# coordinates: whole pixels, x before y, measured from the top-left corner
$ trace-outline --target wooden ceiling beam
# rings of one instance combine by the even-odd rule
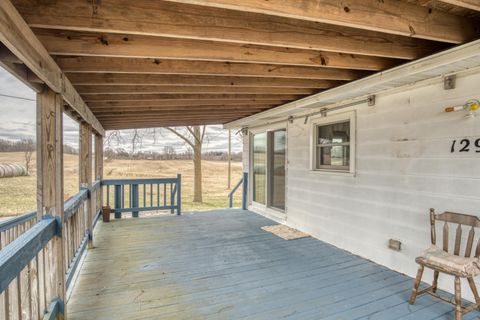
[[[181,86],[197,86],[250,87],[277,87],[296,88],[319,89],[327,89],[338,85],[342,83],[341,81],[321,80],[313,79],[296,79],[274,78],[258,77],[260,78],[248,77],[234,77],[212,76],[196,76],[174,75],[138,74],[75,73],[69,73],[68,77],[74,85],[165,85],[170,86],[174,85]]]
[[[280,95],[280,96],[273,94],[252,94],[248,95],[244,94],[239,95],[235,94],[128,94],[105,94],[101,95],[92,95],[82,96],[87,103],[94,101],[172,101],[180,101],[178,100],[197,102],[195,101],[210,100],[217,100],[226,101],[241,100],[256,101],[260,102],[264,100],[272,101],[273,100],[296,100],[305,96],[303,95]]]
[[[466,18],[444,12],[397,0],[353,0],[346,2],[334,0],[320,0],[302,1],[302,5],[299,5],[298,0],[241,0],[167,0],[172,2],[199,5],[206,7],[210,7],[235,10],[243,12],[259,13],[279,17],[297,19],[350,27],[438,41],[454,43],[462,43],[472,40],[478,36],[478,31],[475,27],[475,23]]]
[[[476,0],[438,0],[441,2],[465,8],[476,11],[480,11],[480,1]]]
[[[206,7],[202,7],[162,1],[136,0],[105,0],[93,2],[81,0],[48,1],[40,0],[12,0],[30,26],[44,28],[130,34],[241,43],[347,53],[405,59],[415,59],[431,53],[435,46],[433,43],[412,38],[345,27],[336,25],[292,19],[287,19],[283,16],[268,15]],[[386,19],[393,16],[397,22],[402,11],[387,14]],[[368,19],[370,12],[364,12],[363,20]]]
[[[106,130],[119,130],[124,129],[147,128],[151,128],[170,127],[192,125],[217,125],[227,123],[234,120],[239,118],[230,118],[226,119],[211,119],[202,121],[196,120],[186,120],[176,121],[172,120],[166,121],[160,121],[162,120],[148,122],[146,121],[140,121],[106,122],[102,122]]]
[[[332,52],[265,46],[197,40],[133,35],[109,34],[47,29],[34,29],[36,35],[40,39],[51,55],[90,56],[169,59],[176,59],[229,62],[257,63],[304,66],[341,68],[376,71],[385,69],[399,64],[401,60],[361,55],[345,54]]]
[[[106,120],[114,120],[119,119],[123,120],[146,119],[146,120],[161,119],[190,118],[200,117],[201,118],[207,114],[208,114],[208,111],[203,111],[199,112],[190,112],[176,113],[172,112],[140,113],[136,114],[128,113],[120,113],[102,114],[98,114],[99,121]],[[257,110],[246,110],[242,111],[216,111],[215,117],[218,118],[218,117],[237,116],[239,117],[253,114],[259,111]]]
[[[90,108],[95,111],[101,108],[140,107],[148,107],[153,108],[183,106],[181,107],[196,106],[239,106],[256,105],[254,106],[263,105],[277,105],[289,102],[290,100],[283,100],[279,99],[267,100],[242,99],[234,100],[199,100],[195,101],[189,100],[178,100],[150,101],[95,101],[89,102]]]
[[[247,110],[250,111],[263,110],[268,109],[274,107],[274,105],[248,105],[226,106],[216,106],[214,105],[210,106],[207,105],[203,106],[169,106],[152,108],[140,107],[133,107],[111,108],[100,108],[94,111],[94,115],[107,114],[114,112],[136,113],[137,112],[180,112],[203,111],[209,111],[213,112],[218,111],[243,111]]]
[[[274,106],[266,105],[259,105],[257,106],[231,106],[227,107],[211,106],[172,107],[152,108],[137,108],[133,107],[129,108],[106,109],[106,108],[97,110],[93,113],[96,115],[106,115],[118,113],[122,114],[151,113],[168,113],[183,114],[189,112],[242,112],[246,111],[251,112],[257,112],[261,110],[269,109]]]
[[[242,113],[237,114],[227,115],[221,115],[195,114],[191,115],[185,114],[183,116],[173,115],[169,116],[165,115],[157,117],[150,115],[143,116],[139,117],[112,116],[112,117],[101,118],[102,122],[112,123],[117,122],[128,122],[126,121],[139,122],[143,121],[147,122],[158,121],[172,120],[170,121],[189,120],[197,121],[216,120],[224,120],[230,118],[238,118],[242,117]]]
[[[109,94],[120,94],[124,95],[135,94],[248,94],[265,94],[288,95],[310,95],[318,92],[318,90],[306,88],[282,88],[260,87],[236,87],[214,86],[195,86],[191,87],[185,86],[157,86],[151,85],[147,86],[137,85],[104,85],[100,86],[96,85],[77,85],[76,88],[79,93],[85,97],[90,95]]]
[[[228,62],[157,59],[145,58],[118,58],[112,57],[70,56],[54,56],[55,60],[64,72],[103,73],[134,73],[157,74],[202,75],[221,76],[238,76],[261,77],[299,78],[308,79],[341,80],[354,80],[370,74],[370,72],[366,71],[331,68],[315,67],[293,66],[273,64],[236,63]]]

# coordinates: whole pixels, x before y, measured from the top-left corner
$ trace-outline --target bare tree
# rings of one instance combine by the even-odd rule
[[[33,140],[31,139],[27,139],[29,140],[23,140],[23,142],[25,146],[24,154],[25,166],[27,173],[27,175],[30,175],[30,169],[33,153],[35,149],[35,144]]]
[[[137,148],[141,149],[143,140],[143,135],[146,133],[137,129],[134,129],[131,141],[131,159],[135,155]]]
[[[206,126],[200,127],[202,126],[188,126],[184,127],[173,128],[167,127],[166,129],[173,133],[183,140],[193,151],[194,175],[194,193],[193,202],[203,202],[202,183],[202,147],[205,136]]]

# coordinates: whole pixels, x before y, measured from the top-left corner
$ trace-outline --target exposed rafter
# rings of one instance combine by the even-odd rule
[[[479,35],[474,23],[468,19],[437,10],[432,10],[402,1],[396,0],[353,0],[346,3],[334,0],[318,0],[302,1],[302,5],[299,5],[298,0],[241,0],[167,0],[172,2],[193,4],[210,7],[236,10],[244,12],[260,13],[273,16],[312,21],[367,30],[372,30],[387,33],[453,43],[462,43],[473,39]]]
[[[286,88],[282,87],[278,88],[272,87],[243,87],[209,86],[173,86],[167,85],[163,86],[151,85],[146,86],[142,85],[77,85],[76,88],[79,93],[84,96],[86,100],[88,100],[87,95],[110,94],[124,95],[137,94],[243,94],[247,95],[252,94],[274,94],[278,96],[289,95],[310,95],[318,91],[313,89],[305,88]]]
[[[302,21],[273,16],[205,7],[194,6],[161,1],[140,0],[136,1],[122,0],[105,0],[93,3],[80,0],[46,1],[40,0],[13,0],[31,26],[36,27],[69,30],[91,31],[105,33],[118,33],[134,35],[148,35],[177,38],[218,41],[295,48],[369,55],[406,59],[415,59],[431,52],[433,44],[413,38],[323,24],[309,21]],[[393,15],[398,19],[398,12]]]
[[[241,77],[202,76],[167,75],[135,74],[102,74],[96,73],[92,74],[84,73],[75,73],[67,75],[75,85],[153,85],[157,86],[162,85],[208,86],[241,87],[275,87],[298,88],[329,88],[342,83],[337,81],[309,79],[297,79],[269,78],[263,77],[259,78]]]
[[[194,40],[144,36],[63,31],[44,29],[34,29],[38,37],[52,55],[67,55],[90,56],[145,58],[168,59],[177,59],[230,62],[259,63],[297,66],[326,67],[365,70],[381,70],[399,64],[398,60],[371,56],[343,54],[339,53],[276,47]]]
[[[441,2],[446,3],[457,6],[473,10],[478,11],[480,11],[480,1],[476,0],[438,0]]]
[[[200,75],[229,76],[268,77],[311,79],[336,80],[354,80],[370,74],[369,72],[355,70],[331,68],[295,66],[272,64],[260,64],[225,62],[199,61],[186,60],[125,58],[105,57],[79,56],[72,57],[63,56],[55,56],[55,60],[64,72],[73,73],[128,73],[161,74]]]

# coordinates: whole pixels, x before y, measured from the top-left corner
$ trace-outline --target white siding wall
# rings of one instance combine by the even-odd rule
[[[451,140],[467,137],[480,138],[480,111],[475,119],[465,117],[465,112],[443,113],[444,107],[463,103],[472,98],[480,98],[480,74],[457,78],[457,89],[444,91],[442,82],[424,87],[413,87],[406,91],[378,97],[376,106],[370,107],[363,105],[356,107],[357,125],[356,176],[341,176],[310,171],[310,125],[305,125],[302,119],[288,125],[288,151],[287,224],[304,231],[322,240],[403,273],[414,276],[418,267],[413,259],[430,244],[430,235],[428,210],[431,206],[441,213],[446,210],[480,215],[480,153],[450,153]],[[387,243],[390,238],[402,241],[402,250],[398,253],[387,248]],[[440,286],[450,291],[453,286],[453,280],[444,276],[440,280]],[[470,300],[468,285],[464,286],[463,291]],[[425,280],[431,280],[431,272],[424,275]],[[436,234],[441,237],[441,227]]]

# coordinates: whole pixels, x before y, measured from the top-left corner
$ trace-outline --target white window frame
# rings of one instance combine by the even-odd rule
[[[317,172],[321,172],[333,174],[353,175],[355,174],[356,154],[356,112],[353,111],[343,113],[330,115],[323,117],[313,118],[310,122],[311,131],[310,136],[310,170]],[[316,168],[317,146],[317,127],[348,121],[350,124],[350,151],[349,168],[348,170],[325,168]]]

